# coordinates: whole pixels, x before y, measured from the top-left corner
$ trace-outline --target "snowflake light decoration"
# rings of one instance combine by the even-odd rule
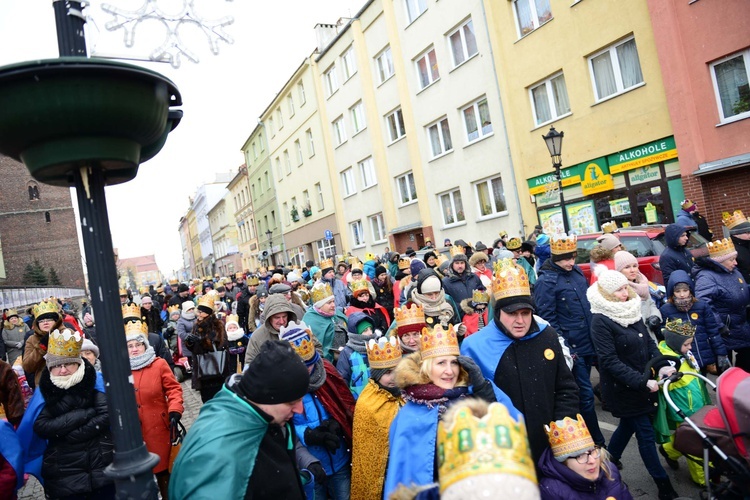
[[[136,29],[142,22],[152,20],[160,22],[166,30],[166,37],[159,47],[153,50],[149,56],[152,61],[163,62],[168,62],[176,69],[180,67],[182,55],[194,63],[200,62],[198,56],[191,51],[179,35],[180,28],[189,25],[197,27],[206,35],[212,54],[219,54],[219,42],[233,43],[234,39],[224,31],[224,27],[233,23],[234,19],[229,15],[216,20],[208,20],[201,17],[196,10],[193,0],[183,0],[183,6],[178,14],[167,14],[158,7],[158,0],[145,0],[144,4],[135,11],[127,11],[109,4],[102,4],[102,10],[112,15],[113,19],[105,24],[106,29],[110,31],[116,31],[120,29],[124,30],[124,43],[129,48],[134,45]]]

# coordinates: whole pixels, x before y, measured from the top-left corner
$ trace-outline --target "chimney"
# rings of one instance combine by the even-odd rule
[[[319,53],[322,53],[329,44],[337,35],[340,24],[325,24],[319,23],[314,27],[317,43],[317,49]]]

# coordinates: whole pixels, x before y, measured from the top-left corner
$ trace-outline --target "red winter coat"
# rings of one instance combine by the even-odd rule
[[[157,473],[167,469],[171,450],[169,412],[176,412],[182,414],[184,410],[182,388],[175,378],[166,361],[161,358],[156,357],[153,363],[146,367],[132,372],[139,418],[144,441],[149,452],[159,455],[161,461],[154,467],[153,472]]]

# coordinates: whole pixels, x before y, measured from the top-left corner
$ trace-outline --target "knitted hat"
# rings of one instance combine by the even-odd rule
[[[543,246],[549,243],[550,239],[548,235],[544,233],[542,233],[537,236],[536,241],[537,245]]]
[[[416,251],[410,246],[408,247],[407,247],[404,253],[409,257],[412,258],[415,256],[416,256]]]
[[[267,288],[263,285],[259,285],[256,291],[256,295],[259,299],[264,297],[268,297],[269,294]]]
[[[68,329],[55,330],[49,334],[47,353],[44,357],[48,369],[68,363],[75,363],[82,364],[82,360],[80,356],[80,352],[83,339],[77,331],[72,331]]]
[[[457,253],[452,257],[451,264],[455,262],[461,262],[468,263],[468,259],[465,253]]]
[[[385,267],[381,265],[378,265],[375,270],[375,276],[377,277],[384,273],[387,273],[387,271]]]
[[[286,326],[282,326],[279,332],[279,339],[289,342],[306,366],[313,366],[319,359],[319,355],[312,339],[313,334],[307,325],[302,320],[298,323],[291,321]]]
[[[598,276],[597,284],[600,290],[611,296],[612,294],[623,286],[628,284],[627,278],[620,272],[612,270],[606,270]]]
[[[610,233],[605,233],[597,238],[597,240],[601,246],[610,251],[618,246],[622,246],[620,240],[614,235]]]
[[[440,292],[443,288],[442,283],[438,276],[434,273],[436,272],[432,271],[428,273],[423,271],[418,277],[417,282],[417,291],[422,294],[432,293],[436,292]]]
[[[193,301],[187,301],[183,302],[181,307],[182,311],[188,311],[195,308],[195,305]]]
[[[694,337],[697,328],[689,321],[683,322],[680,318],[672,320],[667,320],[662,332],[664,336],[665,342],[670,349],[679,354],[681,353],[682,345],[689,339]]]
[[[412,259],[410,266],[411,275],[413,276],[417,276],[421,270],[425,268],[426,266],[424,262],[418,259]]]
[[[638,265],[638,259],[629,252],[628,251],[620,250],[615,254],[614,259],[615,267],[618,272],[622,271],[625,267],[634,264]]]
[[[429,251],[425,253],[423,257],[423,260],[426,264],[430,257],[438,258],[436,253],[432,251]]]
[[[81,346],[81,351],[90,351],[94,353],[97,358],[99,358],[100,354],[100,352],[98,346],[91,341],[89,338],[83,340],[83,342]]]
[[[149,304],[153,304],[153,301],[151,297],[147,295],[141,298],[141,305]]]
[[[595,448],[595,444],[582,416],[579,413],[576,420],[569,417],[552,422],[545,426],[552,453],[557,461],[563,462],[568,458],[575,457]]]
[[[357,323],[356,328],[356,333],[361,335],[367,328],[374,328],[374,325],[371,319],[367,318],[368,319],[364,319]]]
[[[477,252],[483,251],[487,249],[487,247],[483,242],[479,241],[477,241],[475,245],[474,250]]]
[[[309,373],[307,368],[288,341],[268,340],[261,345],[259,354],[250,362],[247,369],[243,374],[236,390],[252,402],[262,404],[280,404],[296,401],[304,396],[308,392],[309,380]]]

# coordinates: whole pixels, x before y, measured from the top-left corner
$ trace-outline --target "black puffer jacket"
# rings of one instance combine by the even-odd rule
[[[49,370],[44,368],[38,387],[45,399],[45,405],[34,423],[34,431],[41,437],[49,441],[43,457],[42,473],[45,483],[45,492],[49,498],[87,495],[111,483],[111,479],[105,477],[104,470],[113,460],[113,442],[111,437],[106,396],[94,388],[96,380],[96,372],[91,364],[84,362],[79,369],[86,369],[82,381],[67,390],[58,388],[51,383]]]

